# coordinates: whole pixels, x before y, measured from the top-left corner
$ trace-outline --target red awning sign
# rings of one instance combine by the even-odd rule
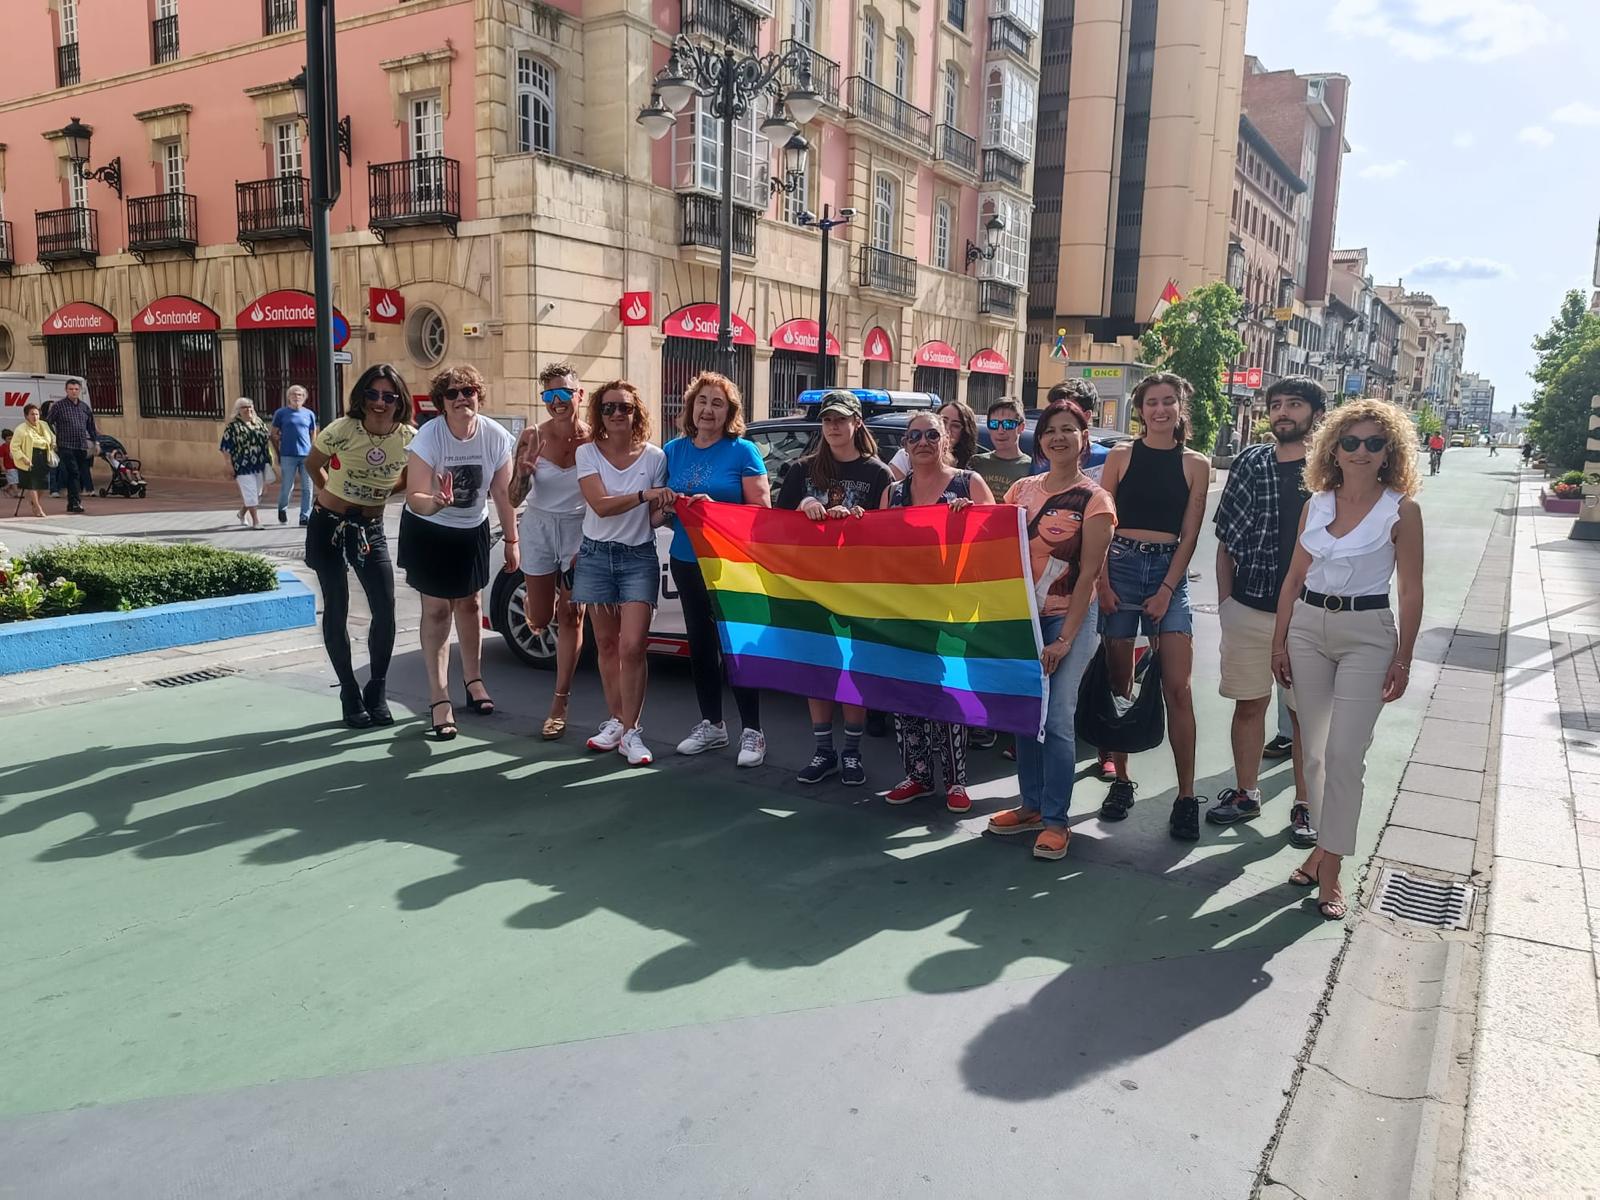
[[[1010,374],[1009,363],[1005,357],[991,348],[986,348],[976,352],[968,362],[969,372],[1005,376]]]
[[[893,362],[893,341],[881,327],[875,326],[869,330],[863,340],[862,361]]]
[[[816,321],[806,318],[797,318],[786,322],[774,329],[769,342],[776,349],[792,350],[812,354],[816,354],[819,336],[819,327]],[[831,331],[827,334],[827,355],[834,356],[840,355],[840,344]]]
[[[709,303],[697,303],[680,308],[665,319],[662,328],[666,336],[716,341],[721,317],[719,306]],[[756,341],[754,329],[734,312],[731,316],[735,345],[754,345]]]
[[[960,358],[957,352],[946,342],[934,340],[924,343],[917,351],[914,357],[914,366],[953,370],[960,369]]]
[[[220,329],[220,321],[216,313],[207,307],[187,297],[169,296],[155,300],[136,315],[130,324],[133,333],[157,333],[213,331]]]
[[[242,330],[315,329],[315,299],[311,294],[296,290],[278,290],[262,296],[240,312],[236,319],[236,327]],[[335,318],[341,317],[338,310],[334,309]]]
[[[117,331],[117,321],[109,312],[95,305],[84,302],[72,302],[61,307],[44,320],[41,334],[48,336],[111,334]]]

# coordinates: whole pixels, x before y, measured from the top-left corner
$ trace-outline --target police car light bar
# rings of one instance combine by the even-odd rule
[[[804,408],[818,408],[828,391],[845,390],[857,397],[861,404],[864,412],[907,411],[923,411],[937,408],[943,403],[938,395],[929,392],[893,391],[886,390],[853,388],[849,389],[812,389],[804,391],[797,397],[797,406]]]

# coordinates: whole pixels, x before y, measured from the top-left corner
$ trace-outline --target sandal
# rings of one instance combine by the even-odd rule
[[[1303,869],[1297,868],[1289,875],[1288,882],[1292,885],[1303,888],[1315,886],[1317,882],[1315,877],[1306,873]]]
[[[1065,857],[1071,837],[1070,831],[1063,828],[1047,828],[1038,835],[1032,850],[1033,857],[1053,861]]]
[[[477,715],[484,716],[492,715],[495,710],[494,702],[491,697],[486,696],[480,699],[473,698],[470,693],[470,689],[474,684],[483,685],[481,677],[466,682],[464,686],[466,690],[466,706]]]
[[[549,717],[544,720],[541,731],[542,739],[548,741],[556,740],[562,737],[566,731],[567,721],[565,717]]]
[[[454,721],[450,720],[442,723],[434,723],[431,728],[433,737],[439,741],[446,741],[454,739],[458,733],[458,728]],[[441,705],[451,705],[449,699],[436,702],[430,705],[430,713]]]
[[[1317,903],[1318,911],[1325,920],[1335,921],[1341,920],[1347,915],[1348,909],[1345,901],[1341,898],[1337,900],[1324,900]]]

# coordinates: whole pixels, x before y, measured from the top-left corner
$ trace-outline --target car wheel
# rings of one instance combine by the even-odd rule
[[[557,630],[555,622],[541,634],[537,635],[528,627],[525,614],[526,585],[521,575],[497,578],[491,601],[491,622],[514,654],[525,664],[552,671],[556,664]]]

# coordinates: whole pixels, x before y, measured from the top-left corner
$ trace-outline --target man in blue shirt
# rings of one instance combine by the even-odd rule
[[[292,385],[286,391],[285,404],[273,414],[271,439],[280,461],[280,489],[277,507],[278,522],[287,523],[287,508],[297,477],[300,484],[300,526],[308,526],[312,503],[312,484],[305,460],[310,455],[317,424],[315,414],[305,405],[307,390],[299,385]]]

